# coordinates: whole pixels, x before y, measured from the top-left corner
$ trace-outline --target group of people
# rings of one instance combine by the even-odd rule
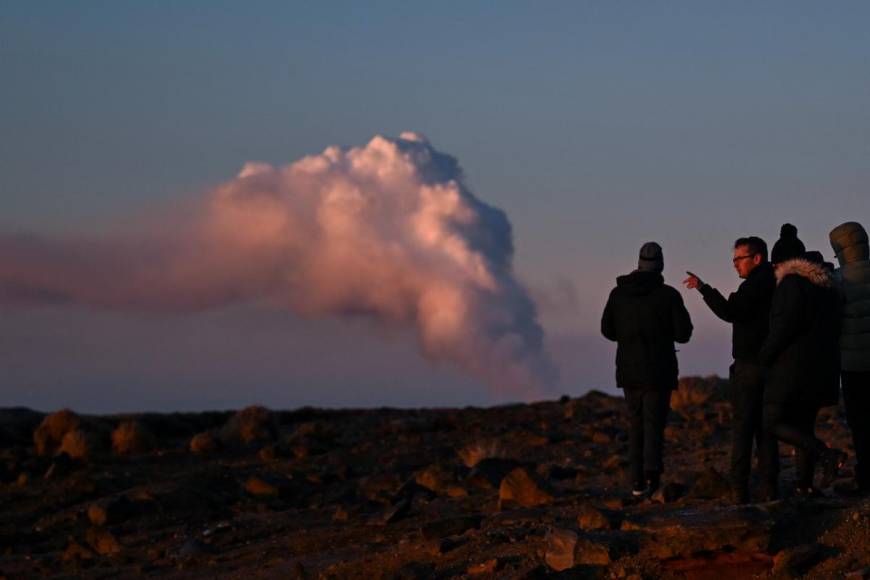
[[[733,411],[730,475],[733,502],[750,503],[750,475],[754,445],[758,460],[759,500],[768,501],[779,498],[779,441],[795,447],[797,476],[793,494],[808,497],[816,496],[836,478],[847,457],[843,451],[828,447],[814,432],[819,409],[838,403],[841,386],[856,459],[855,489],[870,493],[870,424],[860,416],[870,407],[870,247],[866,230],[858,222],[847,222],[831,230],[829,238],[840,267],[825,261],[819,251],[807,251],[794,225],[784,224],[768,258],[768,246],[759,236],[741,237],[734,242],[732,265],[743,282],[727,297],[689,271],[684,285],[698,291],[713,314],[732,325],[732,363],[729,376],[729,396]],[[679,291],[664,283],[662,247],[653,241],[641,246],[637,270],[618,278],[602,314],[601,331],[607,339],[617,342],[616,367],[617,386],[623,389],[630,417],[629,458],[633,495],[647,496],[659,488],[663,466],[664,430],[670,408],[671,393],[678,385],[678,368],[675,343],[687,343],[694,327]]]

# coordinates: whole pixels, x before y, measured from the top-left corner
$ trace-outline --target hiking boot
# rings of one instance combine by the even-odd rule
[[[821,469],[821,477],[819,483],[819,489],[828,488],[837,477],[847,458],[845,453],[837,449],[831,448],[827,448],[821,455],[818,461],[819,466]]]
[[[648,489],[644,483],[637,482],[633,484],[632,493],[631,491],[632,496],[638,498],[643,497],[649,494]]]

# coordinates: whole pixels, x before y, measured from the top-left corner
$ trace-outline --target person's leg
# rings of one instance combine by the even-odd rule
[[[779,480],[779,451],[777,439],[765,430],[763,424],[764,405],[763,400],[763,391],[764,381],[762,368],[758,367],[759,388],[753,394],[751,413],[756,445],[758,461],[758,471],[762,487],[762,498],[767,501],[777,499],[779,494],[778,490]]]
[[[810,409],[811,413],[806,410],[801,411],[799,406],[793,405],[786,406],[780,403],[765,404],[764,419],[764,428],[779,440],[792,445],[796,448],[799,476],[805,478],[805,469],[808,464],[819,464],[821,468],[820,488],[825,488],[835,479],[846,455],[841,451],[829,448],[819,439],[814,436],[814,426],[815,418],[818,408]],[[809,430],[806,426],[808,414],[812,414],[813,430]]]
[[[802,420],[796,419],[795,406],[782,403],[769,403],[764,405],[763,427],[771,435],[778,440],[794,446],[798,450],[803,450],[815,458],[825,453],[827,446],[812,434],[798,426]]]
[[[796,450],[796,487],[802,489],[812,488],[815,470],[817,455],[808,450],[798,447]],[[805,405],[797,407],[793,411],[793,424],[806,436],[815,438],[815,423],[818,412],[818,407]]]
[[[651,492],[659,487],[660,475],[663,471],[663,454],[664,432],[668,414],[670,410],[670,390],[650,390],[645,394],[644,411],[644,476]]]
[[[756,386],[752,381],[750,375],[751,369],[739,361],[735,361],[730,370],[730,398],[733,414],[730,466],[730,474],[731,484],[739,502],[744,503],[749,501],[749,480],[751,464],[753,437],[755,430],[753,410]]]
[[[865,490],[870,490],[870,419],[866,416],[870,408],[870,372],[864,372],[842,371],[842,384],[843,396],[847,418],[851,432],[857,462],[856,469],[856,482],[859,488]]]
[[[631,481],[634,491],[638,491],[644,488],[643,467],[644,427],[643,403],[644,392],[633,389],[625,389],[624,393],[629,415],[629,466]]]

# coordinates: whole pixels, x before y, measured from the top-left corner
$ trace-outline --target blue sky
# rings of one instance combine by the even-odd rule
[[[419,130],[439,149],[457,157],[476,196],[505,210],[514,227],[517,273],[537,294],[557,297],[540,310],[554,355],[562,367],[561,392],[578,394],[589,388],[612,388],[612,346],[597,336],[598,315],[615,276],[633,268],[638,246],[652,238],[664,245],[667,281],[676,286],[687,268],[726,291],[738,284],[730,264],[730,243],[739,235],[758,234],[773,243],[782,221],[794,222],[807,246],[830,254],[826,232],[846,219],[870,223],[870,44],[865,33],[870,7],[864,2],[736,2],[586,3],[454,2],[433,4],[388,2],[113,2],[2,2],[0,12],[0,209],[0,231],[16,232],[100,231],[155,206],[189,198],[235,175],[247,160],[285,164],[333,145],[359,146],[375,135]],[[259,402],[273,406],[486,404],[499,398],[450,368],[431,367],[406,340],[359,324],[305,320],[252,308],[159,320],[95,311],[4,306],[0,347],[0,405],[26,404],[47,409],[66,404],[87,410],[198,408]],[[726,372],[729,328],[711,316],[695,293],[682,292],[697,326],[696,339],[679,353],[685,373]],[[364,353],[339,357],[346,344],[364,344]]]

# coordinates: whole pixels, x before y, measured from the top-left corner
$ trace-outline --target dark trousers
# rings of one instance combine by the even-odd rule
[[[870,419],[867,414],[870,409],[870,372],[843,371],[841,376],[843,396],[848,421],[851,432],[857,461],[856,470],[856,477],[859,487],[870,490],[870,445]]]
[[[763,410],[764,370],[759,364],[736,360],[730,370],[730,397],[733,410],[733,424],[730,473],[732,485],[748,489],[754,441],[757,449],[759,475],[764,485],[770,489],[777,489],[779,467],[778,446],[777,439],[763,429]]]
[[[667,389],[662,390],[644,389],[625,389],[625,397],[630,417],[629,444],[629,458],[631,474],[634,482],[643,482],[646,474],[660,474],[663,470],[662,454],[663,450],[664,430],[670,406],[671,391]]]
[[[827,446],[819,439],[815,437],[815,422],[819,409],[818,405],[810,405],[797,402],[788,403],[769,403],[764,405],[764,428],[778,440],[794,446],[796,451],[796,467],[799,487],[808,487],[812,485],[815,464],[818,458],[827,450]]]

